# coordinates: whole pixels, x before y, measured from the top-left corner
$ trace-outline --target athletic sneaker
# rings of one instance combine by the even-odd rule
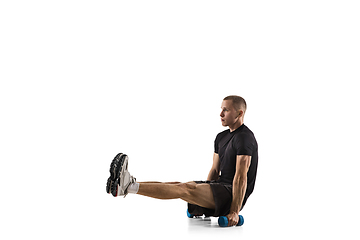
[[[109,194],[111,193],[114,197],[121,196],[126,196],[127,194],[127,189],[130,184],[135,182],[137,180],[132,176],[131,176],[127,169],[128,169],[128,156],[125,154],[120,153],[115,156],[110,166],[110,177],[108,178],[106,190]]]
[[[116,179],[118,178],[117,173],[118,172],[120,159],[123,154],[122,153],[118,153],[114,158],[110,166],[110,176],[107,181],[107,183],[106,190],[109,195],[112,191],[113,185]]]

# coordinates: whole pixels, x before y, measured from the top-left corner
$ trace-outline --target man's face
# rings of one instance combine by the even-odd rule
[[[220,114],[221,120],[223,126],[232,126],[237,121],[239,116],[239,112],[237,112],[233,106],[232,101],[233,100],[224,100],[222,103],[221,108],[222,110]]]

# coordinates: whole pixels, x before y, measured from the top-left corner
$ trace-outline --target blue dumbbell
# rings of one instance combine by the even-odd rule
[[[218,220],[218,223],[220,227],[227,227],[228,225],[228,220],[226,216],[220,216]],[[239,215],[239,220],[236,226],[242,226],[244,223],[244,219],[242,215]]]
[[[188,218],[193,218],[194,216],[192,213],[191,215],[187,209],[187,214]]]
[[[201,217],[204,215],[202,214],[190,214],[188,210],[187,211],[187,216],[190,218],[194,218],[192,217],[198,218],[196,217]]]

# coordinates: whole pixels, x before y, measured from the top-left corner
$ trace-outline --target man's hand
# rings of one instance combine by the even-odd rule
[[[231,213],[230,213],[226,216],[228,220],[228,226],[236,226],[239,220],[239,218],[238,213],[233,212]]]

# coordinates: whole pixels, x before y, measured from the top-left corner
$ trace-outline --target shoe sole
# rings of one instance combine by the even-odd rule
[[[127,160],[128,158],[126,154],[118,153],[114,158],[110,166],[110,176],[107,181],[107,185],[106,190],[108,194],[112,193],[113,191],[117,189],[115,181],[116,182],[120,182],[118,180],[123,169],[124,162],[126,162],[125,166],[127,169]]]
[[[128,165],[128,157],[123,155],[121,159],[119,170],[117,173],[117,177],[112,186],[111,191],[111,192],[114,197],[121,196],[125,195],[125,192],[121,193],[119,190],[122,178],[126,177],[124,173],[126,169],[127,171]],[[126,189],[128,185],[126,186],[122,186],[122,188]]]

